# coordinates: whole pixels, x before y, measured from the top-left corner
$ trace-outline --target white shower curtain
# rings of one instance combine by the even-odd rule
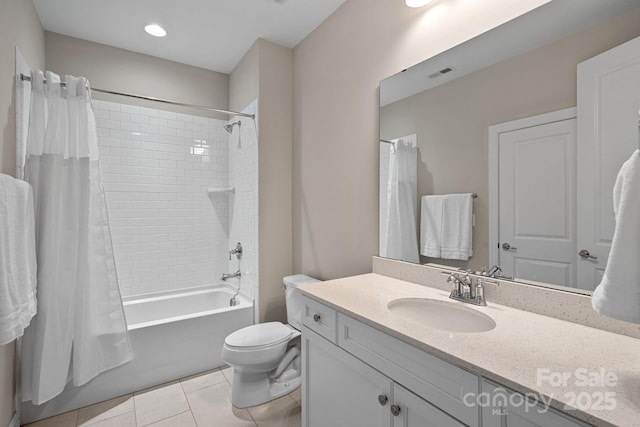
[[[419,263],[416,219],[417,201],[417,152],[415,136],[394,140],[394,150],[390,153],[389,166],[389,173],[387,189],[387,209],[386,222],[382,228],[381,242],[386,242],[382,256],[414,263]]]
[[[97,131],[86,79],[66,76],[66,88],[61,87],[59,76],[46,72],[47,83],[43,84],[43,73],[35,70],[32,74],[32,87],[25,179],[33,186],[35,205],[37,261],[38,268],[37,283],[38,313],[24,335],[22,351],[22,400],[42,404],[59,394],[70,380],[75,386],[83,385],[102,372],[131,360],[133,356],[128,338],[123,308],[117,280],[114,258],[98,159]]]

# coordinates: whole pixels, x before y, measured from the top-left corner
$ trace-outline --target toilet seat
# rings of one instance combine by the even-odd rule
[[[234,332],[225,338],[225,345],[231,349],[244,350],[253,350],[262,349],[279,345],[289,341],[293,334],[293,330],[289,327],[279,322],[268,322],[249,326]]]

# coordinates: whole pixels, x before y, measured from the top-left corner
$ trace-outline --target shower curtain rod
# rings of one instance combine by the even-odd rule
[[[178,102],[159,98],[125,93],[96,88],[90,88],[91,91],[114,95],[122,96],[132,98],[143,100],[152,101],[167,104],[198,109],[226,114],[252,118],[255,119],[255,114],[250,114],[237,112],[209,107]],[[21,73],[19,78],[23,81],[31,81],[31,77]],[[67,85],[63,82],[59,82],[63,88]],[[46,78],[42,81],[46,84]]]

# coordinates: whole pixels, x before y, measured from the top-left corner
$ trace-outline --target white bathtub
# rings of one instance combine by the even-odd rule
[[[37,406],[27,402],[22,405],[21,422],[26,423],[106,400],[135,391],[224,365],[220,353],[226,336],[237,329],[253,324],[253,306],[251,301],[239,295],[240,305],[229,307],[229,301],[233,294],[233,288],[226,284],[222,284],[151,294],[140,297],[123,298],[130,339],[135,355],[134,360],[122,366],[106,372],[82,387],[67,387],[63,393],[47,403]]]

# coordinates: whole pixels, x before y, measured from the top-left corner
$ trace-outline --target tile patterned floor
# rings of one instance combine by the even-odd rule
[[[301,399],[300,388],[288,395],[262,405],[241,409],[235,408],[230,404],[232,368],[214,370],[110,400],[26,425],[26,427],[221,427],[301,427]]]

